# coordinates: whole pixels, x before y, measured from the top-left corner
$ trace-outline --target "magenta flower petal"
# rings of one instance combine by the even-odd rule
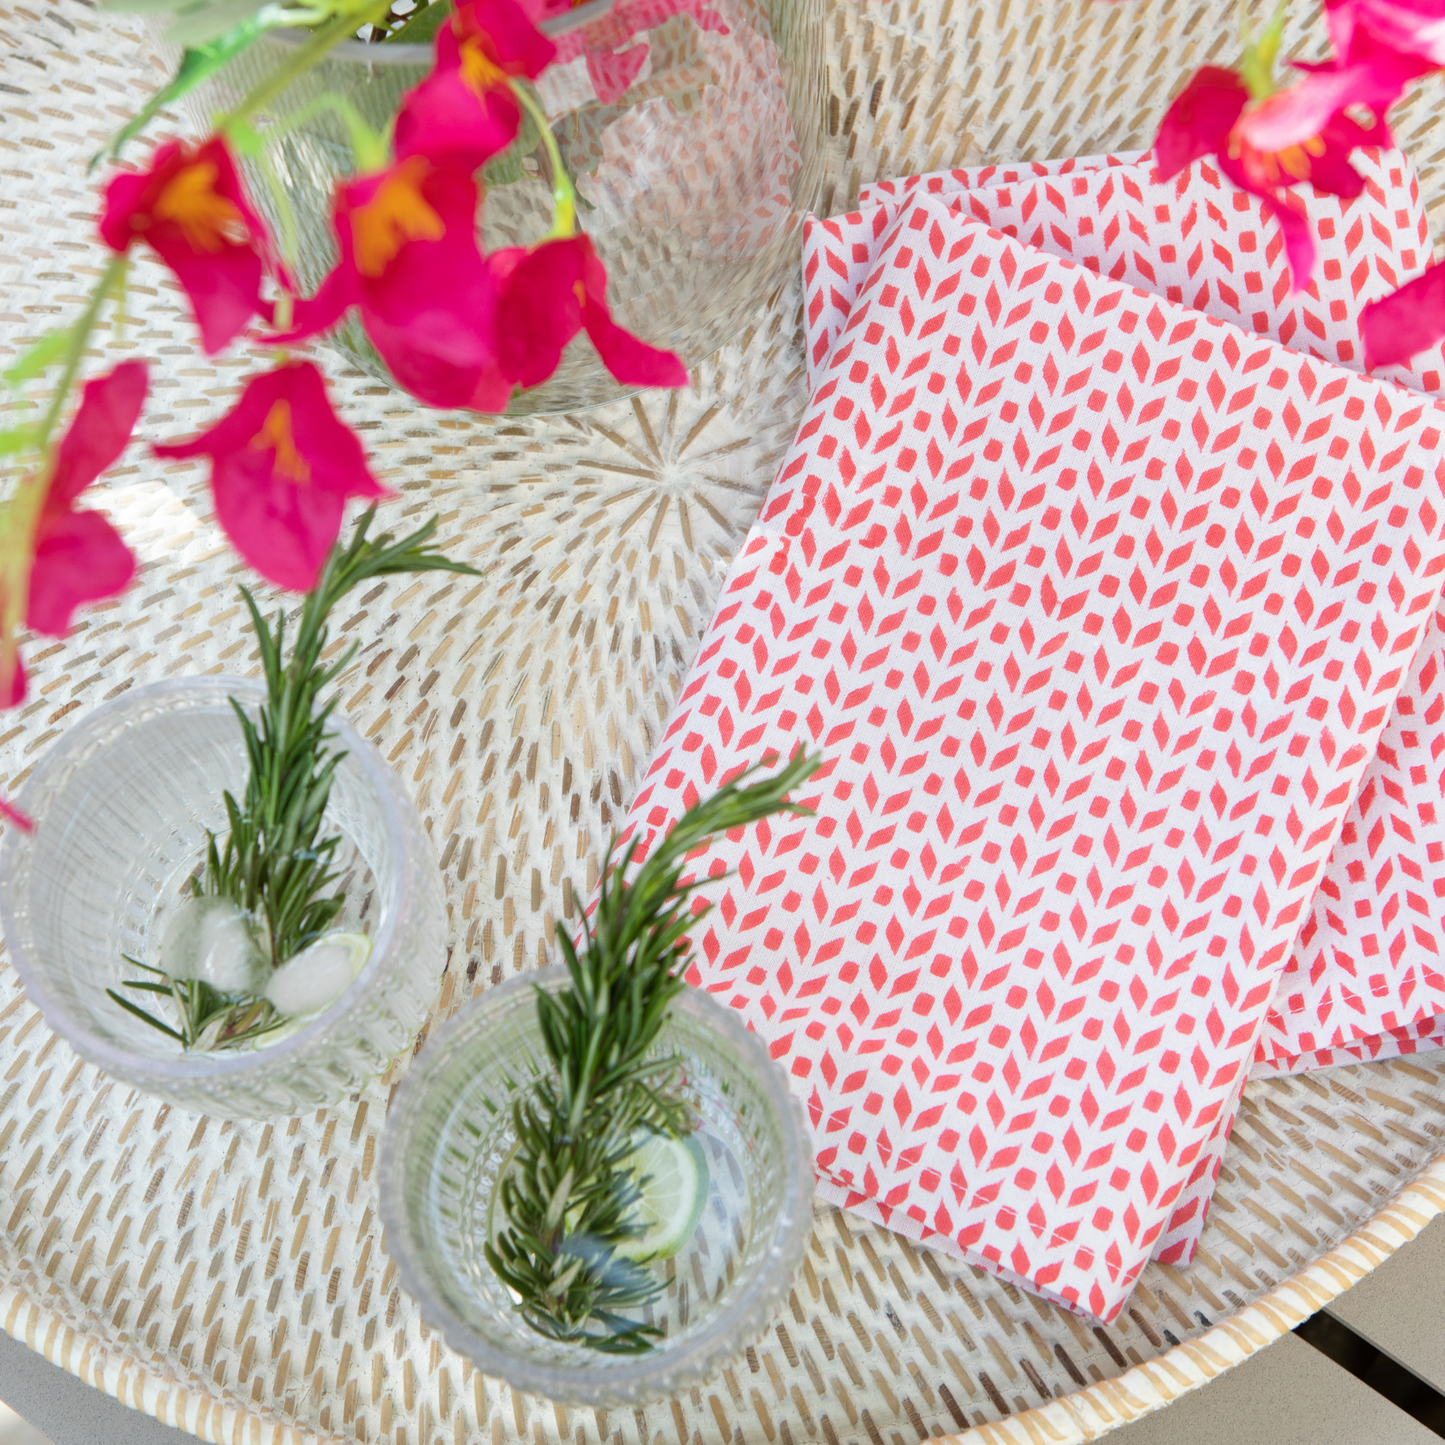
[[[508,89],[495,88],[478,95],[463,79],[460,69],[438,70],[409,94],[397,116],[394,137],[395,154],[399,161],[419,154],[439,164],[451,164],[474,170],[512,144],[520,127],[521,111]]]
[[[623,384],[643,386],[686,386],[688,373],[675,355],[649,346],[613,322],[606,300],[606,270],[585,234],[543,243],[527,252],[515,248],[494,254],[491,261],[499,279],[497,358],[507,379],[525,388],[540,384],[554,373],[564,347],[584,327],[608,370]]]
[[[187,295],[208,355],[220,351],[256,317],[270,318],[271,306],[260,298],[260,286],[268,270],[277,270],[264,224],[250,202],[225,142],[216,136],[197,147],[175,140],[157,147],[148,171],[140,175],[118,175],[108,185],[99,225],[102,238],[112,250],[124,254],[137,240],[147,243],[175,273]]]
[[[534,78],[557,58],[557,48],[535,25],[518,0],[477,0],[457,7],[450,21],[437,30],[434,71],[403,99],[394,130],[394,148],[398,161],[421,155],[438,164],[451,164],[473,171],[513,142],[519,128],[521,112],[511,90],[509,78]]]
[[[32,818],[0,796],[0,817],[27,833],[33,833],[35,824]],[[0,698],[0,707],[5,707],[17,705],[20,698],[8,702]]]
[[[135,573],[135,559],[109,521],[98,511],[75,511],[73,501],[123,453],[143,406],[147,385],[147,366],[131,360],[85,385],[80,403],[58,447],[43,506],[36,523],[26,599],[26,623],[31,629],[54,637],[68,633],[76,607],[114,595],[126,587]]]
[[[16,707],[24,701],[28,690],[27,679],[23,663],[17,651],[14,655],[8,678],[5,674],[4,656],[0,656],[0,710]]]
[[[388,495],[369,470],[362,444],[332,410],[321,373],[311,362],[297,362],[249,379],[235,407],[213,427],[188,442],[154,446],[156,455],[181,458],[207,454],[212,459],[212,486],[218,521],[238,551],[252,567],[278,586],[299,591],[311,590],[339,533],[345,502],[349,497],[375,498]]]
[[[333,219],[342,258],[312,300],[297,303],[294,328],[278,341],[298,339],[331,327],[351,305],[359,307],[363,328],[399,384],[428,406],[500,409],[512,390],[496,368],[496,282],[477,245],[478,187],[468,168],[435,165],[423,155],[413,155],[387,170],[357,179],[339,188]]]
[[[465,43],[466,36],[480,35],[486,37],[488,53],[493,63],[510,75],[534,79],[556,60],[556,44],[538,29],[524,7],[515,0],[474,0],[458,8],[454,25]]]
[[[139,360],[120,363],[108,376],[90,380],[83,389],[81,402],[57,450],[55,464],[49,483],[47,506],[68,504],[115,462],[124,451],[142,409],[148,386],[148,367]]]
[[[293,301],[291,325],[285,333],[266,337],[269,343],[283,345],[315,336],[332,329],[361,298],[357,275],[352,268],[343,265],[336,268],[324,278],[314,298],[297,298]]]
[[[1315,267],[1317,252],[1312,232],[1308,222],[1282,201],[1266,196],[1263,205],[1265,213],[1272,216],[1280,226],[1285,244],[1286,254],[1291,273],[1291,290],[1296,293],[1308,289]]]
[[[1445,65],[1445,7],[1437,0],[1334,0],[1333,4],[1326,1],[1326,18],[1336,56],[1350,62],[1385,49],[1429,63],[1427,69]]]
[[[685,387],[689,380],[686,368],[676,353],[652,347],[615,323],[605,305],[599,305],[590,301],[583,309],[583,324],[598,354],[613,377],[624,385],[668,387]]]
[[[1404,362],[1417,353],[1434,345],[1445,335],[1445,264],[1434,264],[1391,294],[1368,304],[1362,309],[1361,328],[1366,364],[1373,367]]]
[[[1161,180],[1167,180],[1201,157],[1225,150],[1228,135],[1248,99],[1248,90],[1236,72],[1213,66],[1206,66],[1196,72],[1168,109],[1161,123],[1154,145]]]
[[[31,630],[57,638],[69,632],[74,611],[83,604],[116,595],[128,585],[136,570],[135,558],[109,521],[98,510],[75,511],[67,508],[44,514],[39,524],[29,586],[26,621]]]
[[[606,301],[606,270],[589,242],[585,242],[583,281],[586,301],[582,309],[582,323],[605,366],[618,381],[626,385],[680,387],[688,385],[688,374],[682,362],[674,353],[650,346],[614,322]]]
[[[499,366],[509,381],[525,389],[542,383],[555,372],[565,347],[582,327],[582,306],[578,291],[583,275],[583,237],[546,242],[531,249],[509,248],[490,257],[495,272],[504,277],[498,309],[497,348]]]

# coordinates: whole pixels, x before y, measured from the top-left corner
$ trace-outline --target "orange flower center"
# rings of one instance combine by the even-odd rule
[[[181,168],[163,187],[153,206],[155,219],[176,224],[187,243],[194,251],[213,253],[244,238],[246,229],[243,216],[234,203],[214,190],[219,170],[213,161],[203,161]]]
[[[422,156],[413,156],[395,168],[369,202],[353,211],[351,219],[356,267],[363,275],[374,278],[381,275],[405,243],[414,240],[438,240],[446,233],[444,223],[421,194],[420,185],[429,170],[428,162]]]
[[[485,96],[486,92],[507,85],[507,76],[487,52],[485,35],[477,34],[462,41],[460,47],[460,66],[463,79],[470,89],[480,98]]]
[[[270,408],[261,429],[250,441],[251,448],[273,451],[273,471],[281,477],[298,485],[306,485],[310,482],[311,470],[309,464],[297,449],[292,431],[289,401],[282,399],[274,402]]]
[[[1235,132],[1230,139],[1230,158],[1241,161],[1247,173],[1256,181],[1274,185],[1287,184],[1307,179],[1311,173],[1313,159],[1325,155],[1326,147],[1322,139],[1317,136],[1275,152],[1257,150]]]

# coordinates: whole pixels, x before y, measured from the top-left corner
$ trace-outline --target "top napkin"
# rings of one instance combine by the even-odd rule
[[[1145,289],[1349,369],[1364,369],[1357,324],[1361,306],[1388,293],[1431,259],[1428,220],[1413,167],[1400,151],[1357,150],[1353,161],[1366,183],[1362,196],[1351,202],[1302,187],[1286,199],[1306,217],[1319,242],[1319,276],[1305,292],[1292,292],[1280,228],[1264,214],[1261,201],[1229,184],[1204,160],[1165,183],[1155,182],[1149,152],[943,172],[865,187],[857,214],[809,223],[805,245],[806,321],[810,376],[826,357],[868,272],[874,246],[908,198],[927,194],[1037,248],[1072,259],[1106,277]],[[1438,344],[1405,367],[1380,368],[1375,375],[1434,393],[1445,384],[1445,344]]]
[[[765,751],[821,746],[827,760],[816,820],[716,842],[699,869],[736,868],[702,934],[698,981],[738,1006],[789,1067],[815,1121],[822,1168],[842,1185],[920,1218],[961,1246],[1106,1319],[1120,1308],[1211,1134],[1233,1106],[1275,978],[1415,647],[1445,563],[1435,414],[1382,387],[1028,249],[925,198],[901,214],[828,362],[794,447],[744,549],[632,814],[634,826],[661,829],[696,795]]]
[[[1283,249],[1257,201],[1230,187],[1203,162],[1164,186],[1153,180],[1150,156],[1109,156],[939,173],[866,188],[859,213],[809,225],[805,250],[806,310],[813,357],[838,334],[902,197],[929,193],[1043,249],[1077,258],[1092,269],[1194,305],[1358,370],[1357,322],[1360,305],[1390,289],[1427,256],[1428,224],[1409,158],[1396,151],[1362,151],[1355,157],[1367,184],[1354,203],[1304,190],[1298,197],[1320,239],[1320,275],[1307,293],[1291,294]],[[1434,1044],[1444,1035],[1445,981],[1438,964],[1445,933],[1434,918],[1445,892],[1445,807],[1436,808],[1438,757],[1445,745],[1445,716],[1433,697],[1445,658],[1445,628],[1432,621],[1280,984],[1256,1052],[1256,1076],[1325,1065],[1352,1057],[1379,1057]],[[1445,367],[1440,346],[1381,374],[1418,391],[1438,392]]]

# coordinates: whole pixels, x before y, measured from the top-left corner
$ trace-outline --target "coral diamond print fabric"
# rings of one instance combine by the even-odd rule
[[[1291,298],[1283,255],[1254,202],[1229,187],[1205,165],[1163,187],[1152,181],[1149,156],[1104,157],[909,178],[868,188],[860,214],[810,226],[805,254],[809,332],[815,343],[836,337],[901,196],[935,193],[1043,249],[1074,256],[1092,269],[1177,299],[1184,294],[1208,311],[1357,368],[1357,309],[1423,260],[1428,231],[1414,170],[1400,152],[1363,152],[1358,157],[1367,189],[1355,203],[1308,194],[1310,214],[1321,238],[1321,272],[1309,293]],[[1445,822],[1438,799],[1445,780],[1445,702],[1439,698],[1445,623],[1432,625],[1316,898],[1258,1044],[1254,1074],[1261,1076],[1444,1045],[1445,984],[1440,957],[1445,935],[1436,913],[1445,908]],[[1438,392],[1445,370],[1439,347],[1383,374],[1417,391]],[[1249,317],[1240,297],[1257,298]],[[1202,206],[1208,226],[1196,225]]]
[[[1430,260],[1429,227],[1416,175],[1407,157],[1398,151],[1360,150],[1354,156],[1366,189],[1353,203],[1305,189],[1290,193],[1291,202],[1308,218],[1320,246],[1318,274],[1307,292],[1293,294],[1278,227],[1263,216],[1260,202],[1230,185],[1204,160],[1164,184],[1155,181],[1152,154],[1071,159],[1021,167],[952,171],[866,187],[857,214],[811,223],[805,248],[806,324],[810,368],[823,362],[869,269],[869,256],[906,195],[928,194],[1033,246],[1074,260],[1103,275],[1167,297],[1352,370],[1364,369],[1357,324],[1360,306],[1391,291]],[[1438,345],[1406,367],[1382,368],[1376,375],[1434,393],[1445,383],[1445,347]]]
[[[768,750],[821,747],[826,769],[809,792],[819,816],[720,841],[696,866],[735,875],[716,884],[717,910],[699,930],[697,982],[739,1007],[789,1071],[814,1120],[821,1169],[834,1184],[1099,1317],[1114,1316],[1235,1102],[1280,969],[1432,609],[1445,559],[1435,411],[1403,412],[1399,390],[1343,373],[1025,247],[924,199],[901,215],[826,367],[797,440],[742,555],[631,816],[638,828],[662,829],[696,796]]]

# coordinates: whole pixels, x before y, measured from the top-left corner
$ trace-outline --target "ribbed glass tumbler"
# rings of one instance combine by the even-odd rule
[[[827,104],[823,0],[724,0],[652,5],[594,0],[541,25],[560,46],[559,60],[537,80],[537,96],[581,198],[578,218],[608,270],[610,303],[618,323],[693,366],[739,333],[799,259],[803,219],[816,206],[824,171]],[[334,184],[353,170],[352,151],[342,121],[327,112],[302,121],[266,148],[266,165],[243,161],[254,200],[280,237],[295,236],[294,264],[304,291],[312,292],[337,258],[330,217]],[[258,128],[283,120],[327,93],[344,97],[378,130],[391,120],[404,94],[429,72],[431,46],[353,41],[340,45],[272,101]],[[552,189],[547,151],[534,133],[482,170],[487,195],[478,219],[486,248],[537,245],[552,226]],[[510,414],[576,410],[623,396],[585,335],[578,335],[551,380],[513,399]],[[303,35],[277,31],[243,53],[185,103],[197,125],[236,105],[284,61]],[[385,381],[390,376],[354,320],[335,333],[335,346],[350,360]]]
[[[328,729],[346,755],[337,770],[322,830],[342,835],[336,858],[347,900],[335,927],[370,936],[372,951],[348,990],[323,1013],[270,1045],[192,1053],[124,1012],[105,992],[138,972],[122,956],[153,961],[167,920],[205,858],[207,827],[225,837],[224,789],[241,798],[249,770],[242,734],[228,696],[254,715],[266,693],[258,681],[217,677],[177,680],[137,689],[98,709],[62,736],[36,767],[15,801],[37,821],[33,835],[6,828],[0,851],[0,919],[13,965],[47,1023],[86,1059],[113,1075],[188,1109],[228,1118],[269,1118],[333,1104],[381,1073],[411,1042],[427,1017],[445,963],[447,925],[441,877],[429,839],[396,773],[344,719],[334,716]]]
[[[681,1055],[687,1096],[700,1121],[694,1136],[708,1162],[707,1198],[695,1231],[677,1255],[651,1266],[666,1293],[637,1316],[664,1331],[655,1347],[639,1355],[618,1355],[551,1340],[527,1324],[482,1252],[493,1227],[493,1198],[516,1144],[510,1106],[544,1055],[532,984],[557,990],[568,976],[555,967],[490,988],[434,1034],[396,1092],[382,1139],[379,1170],[380,1212],[400,1282],[452,1348],[519,1390],[562,1402],[606,1408],[667,1395],[707,1379],[757,1339],[784,1300],[811,1233],[813,1181],[811,1141],[801,1106],[789,1092],[785,1075],[735,1012],[690,988],[674,1004],[656,1051]]]

